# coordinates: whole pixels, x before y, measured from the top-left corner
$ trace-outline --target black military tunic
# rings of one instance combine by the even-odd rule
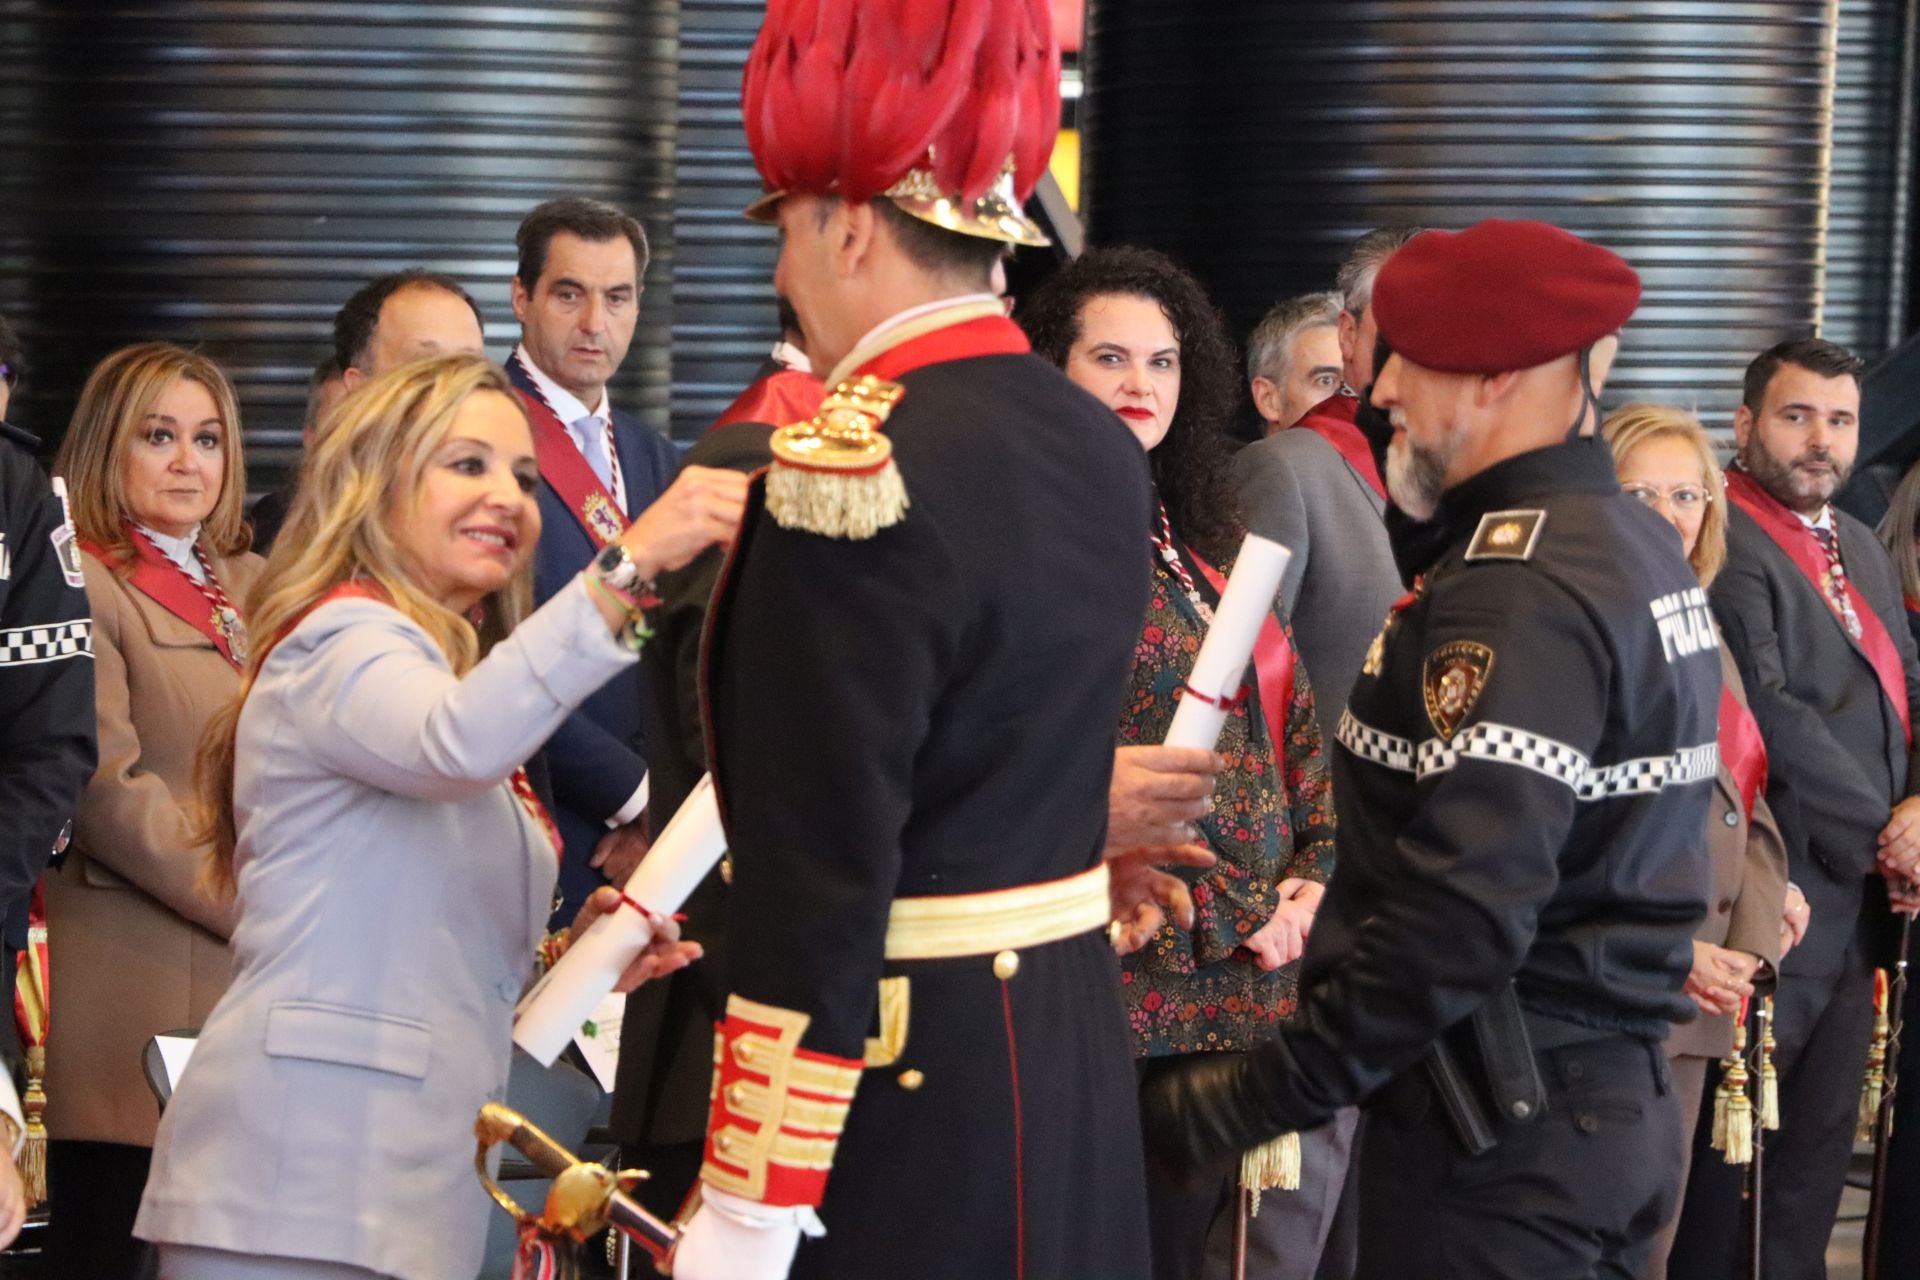
[[[1146,459],[1120,420],[1040,358],[1003,353],[944,359],[898,375],[904,394],[885,424],[911,504],[902,522],[852,542],[780,526],[755,487],[734,559],[711,608],[706,675],[714,768],[735,864],[726,926],[729,1003],[706,1181],[769,1203],[817,1203],[827,1235],[801,1243],[794,1277],[1078,1277],[1145,1280],[1148,1254],[1131,1048],[1121,1007],[1118,968],[1102,927],[1004,956],[882,960],[893,900],[991,892],[1069,878],[1098,864],[1104,838],[1113,741],[1148,588]],[[801,1081],[815,1107],[788,1106],[776,1137],[760,1082],[727,1083],[736,1062],[752,1073]],[[906,1037],[876,1064],[869,1041],[884,1042],[881,981],[906,979]],[[1024,345],[1011,323],[997,317],[981,327]],[[837,1107],[858,1080],[836,1152]]]
[[[0,422],[0,816],[0,907],[8,956],[25,946],[28,901],[32,887],[63,838],[79,795],[96,764],[94,685],[89,614],[77,547],[64,501],[55,494],[28,450],[36,443],[31,436]],[[10,962],[0,974],[10,991],[13,975]]]
[[[1681,1136],[1659,1046],[1669,1024],[1693,1013],[1682,991],[1709,882],[1705,824],[1715,770],[1719,662],[1704,596],[1669,525],[1620,491],[1605,443],[1588,439],[1519,455],[1484,471],[1445,494],[1421,580],[1391,617],[1351,695],[1334,760],[1339,869],[1322,902],[1304,964],[1302,1015],[1261,1052],[1260,1098],[1271,1124],[1306,1127],[1371,1094],[1362,1169],[1362,1276],[1548,1277],[1629,1274],[1676,1198]],[[1424,1062],[1444,1035],[1483,1104],[1493,1103],[1467,1019],[1512,987],[1525,1014],[1546,1096],[1524,1123],[1492,1113],[1497,1147],[1469,1157],[1443,1113]]]

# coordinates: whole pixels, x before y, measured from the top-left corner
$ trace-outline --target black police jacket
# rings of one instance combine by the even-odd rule
[[[1320,1123],[1419,1061],[1442,1034],[1512,982],[1526,1010],[1568,1036],[1620,1031],[1656,1040],[1692,1010],[1682,990],[1710,882],[1705,826],[1715,776],[1719,657],[1706,601],[1671,526],[1621,491],[1604,442],[1585,440],[1517,455],[1447,492],[1414,589],[1390,617],[1350,697],[1334,759],[1338,869],[1321,904],[1303,966],[1301,1014],[1234,1078],[1212,1082],[1213,1099],[1185,1097],[1182,1108],[1261,1117],[1262,1124],[1221,1127],[1215,1139],[1234,1144]],[[1174,1146],[1206,1147],[1192,1123]]]
[[[18,949],[25,945],[28,901],[33,885],[64,838],[80,792],[96,766],[94,687],[89,611],[76,542],[66,508],[28,450],[38,444],[31,435],[0,422],[0,816],[0,907],[6,946]]]

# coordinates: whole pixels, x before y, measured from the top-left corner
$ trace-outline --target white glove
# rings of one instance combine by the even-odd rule
[[[700,1188],[702,1201],[686,1225],[673,1254],[672,1275],[676,1280],[786,1280],[803,1233],[813,1238],[824,1234],[824,1228],[811,1207],[772,1207],[702,1184]]]

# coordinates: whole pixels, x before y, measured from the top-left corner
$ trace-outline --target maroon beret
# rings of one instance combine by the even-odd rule
[[[1458,233],[1429,229],[1392,254],[1378,274],[1371,303],[1380,335],[1407,360],[1436,371],[1488,374],[1530,368],[1581,350],[1620,330],[1635,310],[1642,290],[1637,274],[1618,254],[1543,222],[1486,220]]]

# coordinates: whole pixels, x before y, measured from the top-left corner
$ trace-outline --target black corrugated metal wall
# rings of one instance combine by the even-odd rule
[[[1607,398],[1657,398],[1695,405],[1724,422],[1747,358],[1783,334],[1809,331],[1821,312],[1835,28],[1832,0],[1561,0],[1553,5],[1466,0],[1440,5],[1387,0],[1307,0],[1281,7],[1258,0],[1093,0],[1088,17],[1085,210],[1095,242],[1145,241],[1178,253],[1210,284],[1242,333],[1275,298],[1326,286],[1350,239],[1377,224],[1416,223],[1458,227],[1487,216],[1544,217],[1613,246],[1641,270],[1646,291]],[[1864,291],[1890,249],[1876,184],[1889,162],[1872,123],[1875,67],[1849,67],[1837,240],[1844,250],[1835,279],[1856,289],[1834,313],[1857,329],[1874,323]],[[1874,36],[1854,35],[1848,47],[1865,55]]]
[[[1831,189],[1826,248],[1826,284],[1822,334],[1876,360],[1906,334],[1904,271],[1891,269],[1894,245],[1911,232],[1897,186],[1902,180],[1895,163],[1900,145],[1900,71],[1912,0],[1840,0]]]
[[[14,420],[54,438],[89,365],[117,344],[156,336],[202,345],[232,372],[241,394],[257,489],[291,460],[308,370],[327,351],[332,314],[361,281],[384,270],[423,264],[459,277],[484,305],[491,352],[501,357],[518,335],[508,301],[515,225],[532,204],[558,194],[589,194],[621,202],[646,222],[655,247],[637,335],[615,391],[623,403],[664,427],[668,402],[674,261],[674,117],[678,80],[678,5],[671,0],[548,0],[535,4],[289,0],[220,0],[115,4],[86,0],[0,0],[0,306],[31,339],[35,378]]]
[[[758,187],[739,127],[738,73],[763,11],[762,0],[557,0],[519,5],[423,0],[0,0],[0,306],[32,339],[39,372],[13,417],[55,437],[85,368],[116,343],[157,335],[203,344],[235,372],[255,447],[256,487],[289,460],[306,371],[325,349],[331,312],[369,274],[417,262],[451,271],[481,297],[496,355],[515,335],[506,299],[515,222],[539,198],[576,191],[618,200],[645,219],[657,249],[637,338],[617,390],[622,401],[683,438],[695,434],[747,380],[772,337],[772,235],[737,216]],[[1642,268],[1650,290],[1612,394],[1661,395],[1725,411],[1739,363],[1777,333],[1810,325],[1823,304],[1828,333],[1873,355],[1904,327],[1893,245],[1912,232],[1895,181],[1898,57],[1915,0],[1451,0],[1445,5],[1397,0],[1094,0],[1089,15],[1084,203],[1096,239],[1139,239],[1181,252],[1215,287],[1243,331],[1273,298],[1326,285],[1346,242],[1371,225],[1414,220],[1456,225],[1493,213],[1552,217],[1616,245]],[[1826,38],[1839,13],[1837,86]]]
[[[778,334],[772,279],[777,243],[772,230],[744,219],[740,211],[761,193],[761,185],[746,144],[739,107],[742,69],[765,11],[764,0],[681,0],[680,96],[678,110],[678,206],[675,217],[678,251],[673,340],[674,367],[672,413],[674,433],[683,439],[699,435],[750,380]]]

